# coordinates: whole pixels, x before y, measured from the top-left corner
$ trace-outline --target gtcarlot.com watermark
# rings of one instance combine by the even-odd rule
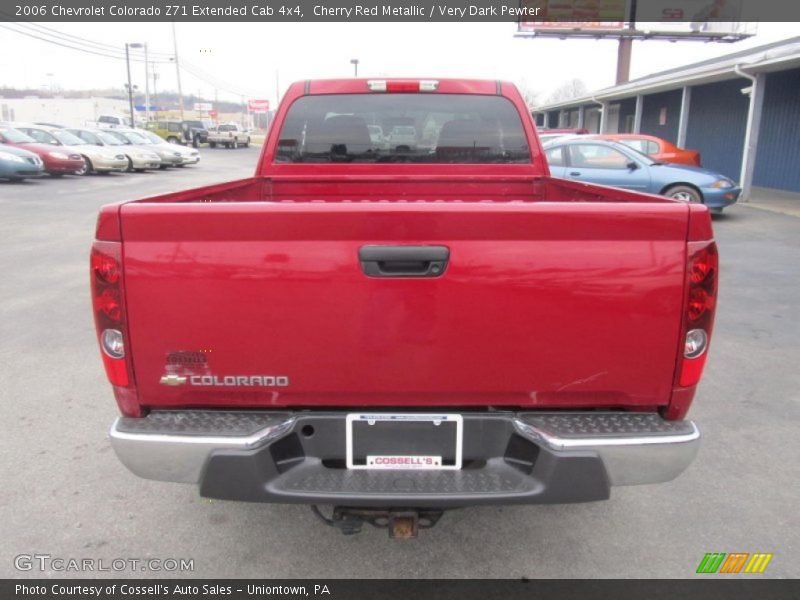
[[[178,558],[115,558],[109,559],[93,558],[60,557],[47,554],[19,554],[14,559],[14,565],[17,570],[22,571],[53,572],[59,573],[66,572],[86,573],[99,572],[194,572],[194,559]]]

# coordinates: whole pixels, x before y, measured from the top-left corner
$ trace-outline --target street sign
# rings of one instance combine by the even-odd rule
[[[270,108],[270,104],[269,100],[265,99],[252,99],[248,101],[248,107],[250,112],[259,113],[264,113],[268,112]]]
[[[195,102],[194,104],[194,108],[192,108],[196,111],[205,112],[209,111],[213,108],[211,103],[199,102]]]

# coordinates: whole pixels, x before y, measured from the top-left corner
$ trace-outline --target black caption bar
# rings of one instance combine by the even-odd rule
[[[190,598],[238,600],[261,598],[355,600],[362,598],[396,600],[436,598],[443,600],[516,600],[579,600],[609,599],[686,600],[738,600],[744,598],[757,598],[761,600],[794,600],[800,596],[800,583],[796,580],[721,579],[669,580],[374,580],[109,580],[31,580],[0,580],[0,597],[4,599],[121,600],[158,598],[165,600],[174,600]]]
[[[596,0],[591,11],[563,11],[565,3],[552,0],[477,0],[470,2],[433,2],[422,0],[359,1],[348,0],[16,0],[4,0],[0,9],[0,21],[82,22],[126,21],[155,21],[200,22],[205,21],[326,22],[413,22],[430,21],[441,22],[518,21],[617,22],[705,22],[800,21],[800,2],[793,0],[683,0],[679,2],[664,0],[639,0],[634,4],[636,13],[632,19],[624,3],[617,0]]]

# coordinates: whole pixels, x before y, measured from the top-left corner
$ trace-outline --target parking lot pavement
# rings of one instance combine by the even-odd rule
[[[579,505],[481,508],[453,511],[413,542],[390,542],[385,531],[366,528],[361,535],[347,537],[320,524],[306,507],[208,501],[198,497],[196,487],[140,480],[127,472],[115,458],[105,434],[117,412],[95,345],[88,289],[88,256],[97,209],[105,203],[250,175],[258,150],[204,150],[200,166],[163,172],[0,185],[0,364],[2,368],[2,434],[0,438],[0,577],[41,576],[37,571],[19,572],[13,567],[15,555],[41,553],[64,558],[192,558],[196,577],[691,577],[705,552],[769,552],[775,554],[764,576],[800,577],[797,560],[800,523],[797,513],[799,449],[797,424],[800,413],[800,318],[800,219],[740,205],[714,221],[722,260],[720,303],[708,369],[690,416],[699,422],[705,439],[698,458],[686,473],[670,484],[614,489],[611,501]],[[124,571],[125,576],[165,574]],[[46,575],[81,576],[71,572]]]

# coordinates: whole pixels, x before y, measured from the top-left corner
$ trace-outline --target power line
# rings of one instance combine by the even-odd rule
[[[58,40],[45,38],[25,30],[14,29],[8,23],[0,23],[0,27],[19,34],[48,43],[73,50],[108,58],[125,61],[124,51],[120,51],[120,55],[111,54],[95,49],[78,47]],[[170,61],[149,61],[161,64],[168,64]],[[136,62],[144,62],[143,59],[134,58],[130,59]],[[14,25],[19,25],[15,23]]]
[[[225,81],[217,78],[198,66],[183,60],[182,63],[182,68],[190,73],[198,79],[222,91],[239,96],[250,96],[255,95],[250,91],[243,90]]]
[[[124,51],[111,45],[96,42],[33,23],[13,22],[15,23],[0,23],[0,27],[12,32],[32,38],[50,44],[99,57],[125,61]],[[218,78],[196,65],[183,60],[180,68],[199,80],[219,90],[237,96],[253,96],[258,94],[251,91],[243,90],[238,87]],[[161,59],[149,60],[150,64],[172,64],[175,55],[164,53],[153,53],[154,55],[168,58],[168,60]],[[134,62],[143,63],[144,59],[132,55],[129,59]],[[0,16],[9,14],[0,9]]]
[[[61,31],[33,22],[21,22],[13,20],[11,13],[0,9],[0,17],[6,17],[16,26],[23,28],[33,29],[33,32],[40,35],[45,35],[50,38],[54,37],[59,40],[72,44],[84,44],[94,49],[109,52],[119,53],[120,49],[116,46],[95,41]],[[152,52],[152,56],[160,56],[166,59],[172,56],[170,53],[158,52]]]
[[[85,45],[89,48],[95,50],[114,53],[120,53],[120,48],[116,46],[97,42],[55,30],[36,23],[13,23],[17,26],[37,34],[47,36],[49,40],[53,38],[70,44]],[[160,56],[165,59],[172,55],[164,53],[153,52],[149,53],[154,56]],[[1,16],[3,11],[0,11]]]
[[[82,43],[97,47],[99,49],[117,52],[120,50],[116,46],[90,40],[64,32],[33,22],[21,23],[22,25],[40,30],[45,34],[51,35],[66,41]],[[150,56],[159,56],[165,59],[169,59],[173,56],[171,53],[159,52],[150,52]]]

